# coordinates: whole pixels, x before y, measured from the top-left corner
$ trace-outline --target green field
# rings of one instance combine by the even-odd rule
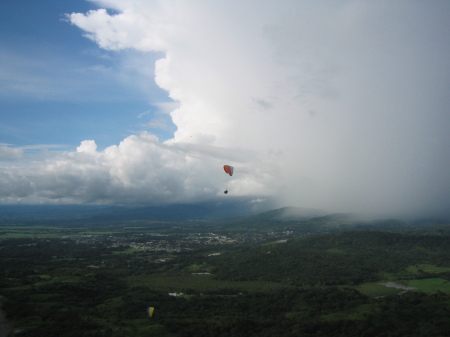
[[[133,254],[137,252],[142,252],[142,250],[138,249],[128,249],[124,250],[120,250],[110,252],[113,254]]]
[[[374,282],[362,284],[355,287],[354,288],[364,295],[371,297],[375,297],[395,295],[403,292],[406,290],[389,287],[380,284],[386,282],[393,282],[404,286],[416,288],[414,291],[420,291],[429,294],[440,292],[450,294],[450,282],[444,279],[438,277],[422,278],[415,278],[427,274],[434,275],[436,276],[442,273],[446,273],[450,272],[450,267],[445,267],[428,264],[417,264],[419,265],[410,266],[405,269],[405,271],[400,271],[397,273],[387,273],[383,274],[384,281]]]
[[[146,287],[153,291],[174,292],[180,293],[178,292],[194,291],[199,293],[203,292],[218,291],[225,289],[230,289],[250,291],[261,291],[261,292],[284,288],[286,286],[273,282],[251,281],[234,281],[214,280],[213,275],[207,274],[200,275],[134,275],[124,278],[131,287]]]
[[[445,267],[428,264],[419,264],[415,266],[411,266],[406,269],[406,271],[413,274],[418,275],[425,273],[436,274],[448,272],[450,272],[450,267]]]
[[[442,292],[447,294],[450,295],[450,282],[446,280],[439,278],[430,278],[426,279],[422,279],[410,280],[407,283],[408,286],[414,287],[418,289],[420,291],[424,292],[428,294],[433,294],[438,292]]]
[[[378,297],[396,295],[403,291],[403,290],[398,289],[381,285],[380,283],[374,282],[370,282],[372,283],[367,283],[357,286],[353,287],[357,290],[364,295],[368,296],[369,297]]]

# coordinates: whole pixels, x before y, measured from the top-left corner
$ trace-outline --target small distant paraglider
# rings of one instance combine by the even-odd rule
[[[152,317],[155,309],[154,307],[148,307],[146,310],[149,317]]]
[[[228,165],[224,165],[224,169],[225,173],[229,174],[231,177],[233,174],[234,170],[233,166]],[[228,190],[226,189],[224,192],[224,194],[228,194]]]
[[[224,171],[231,176],[233,175],[234,168],[232,166],[228,165],[224,165]]]

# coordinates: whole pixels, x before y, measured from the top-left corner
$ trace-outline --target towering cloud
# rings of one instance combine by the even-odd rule
[[[92,0],[103,9],[68,15],[69,20],[102,48],[113,50],[130,49],[164,55],[156,62],[155,81],[180,106],[169,114],[177,129],[172,139],[162,142],[148,133],[129,136],[119,145],[98,152],[94,141],[83,141],[76,152],[34,163],[38,171],[19,170],[2,178],[1,184],[9,187],[8,192],[0,192],[3,201],[22,200],[62,200],[66,202],[142,203],[194,202],[219,197],[225,184],[234,196],[276,197],[281,206],[286,204],[340,211],[364,211],[401,212],[448,208],[450,190],[449,121],[449,22],[450,3],[440,1],[273,1],[202,1]],[[221,170],[221,164],[232,164],[236,171],[230,182]],[[28,180],[29,188],[19,196],[11,185]]]

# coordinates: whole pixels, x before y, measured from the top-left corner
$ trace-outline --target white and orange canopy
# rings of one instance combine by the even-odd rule
[[[232,166],[228,165],[224,165],[224,171],[231,176],[233,175],[234,168]]]

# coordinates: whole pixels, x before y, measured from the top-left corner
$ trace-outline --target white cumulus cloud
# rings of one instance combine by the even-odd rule
[[[11,167],[2,168],[10,174],[2,178],[1,200],[61,200],[65,202],[138,203],[150,204],[200,201],[218,197],[224,185],[231,191],[229,195],[278,198],[280,205],[294,205],[340,211],[360,211],[401,212],[431,209],[448,209],[450,189],[449,122],[449,22],[450,4],[442,1],[311,1],[232,1],[92,0],[102,9],[68,15],[69,20],[102,48],[112,50],[128,49],[164,55],[155,63],[155,81],[179,105],[169,113],[177,129],[172,139],[162,142],[150,134],[130,135],[119,144],[99,151],[94,140],[84,140],[75,152],[32,164],[37,169],[11,171]],[[235,165],[236,176],[228,180],[220,169],[223,164]]]
[[[23,149],[19,148],[10,147],[9,144],[1,144],[0,142],[0,160],[5,160],[18,159],[23,157]]]

